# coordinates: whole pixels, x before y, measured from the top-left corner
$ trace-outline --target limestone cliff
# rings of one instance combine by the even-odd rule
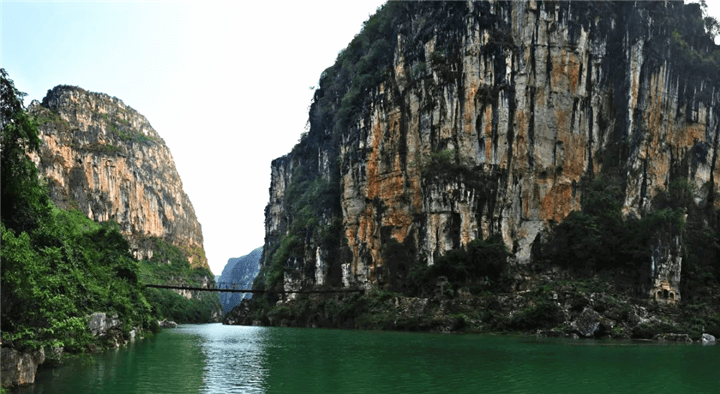
[[[115,220],[130,242],[136,257],[151,259],[153,251],[149,237],[155,237],[167,241],[185,251],[192,266],[208,268],[203,248],[202,230],[190,201],[184,191],[170,151],[160,136],[152,127],[146,118],[117,98],[71,86],[58,86],[48,92],[41,104],[34,100],[28,109],[38,120],[40,137],[43,141],[39,154],[33,159],[46,180],[52,197],[58,207],[79,209],[92,219],[99,221]]]
[[[621,189],[622,213],[628,218],[641,218],[657,207],[658,201],[678,179],[687,182],[694,208],[711,212],[720,207],[720,170],[718,160],[720,85],[716,47],[703,30],[700,6],[673,2],[390,2],[366,23],[363,30],[339,56],[336,64],[323,73],[310,110],[310,130],[290,154],[274,161],[266,219],[266,240],[259,285],[283,284],[286,290],[324,285],[348,287],[386,287],[403,278],[411,267],[387,258],[389,249],[398,244],[417,261],[432,265],[440,256],[480,238],[501,237],[511,254],[509,264],[528,265],[534,261],[538,246],[572,211],[580,210],[589,182],[604,175]],[[683,242],[676,227],[656,234],[650,261],[638,262],[645,275],[637,290],[651,297],[680,299]]]

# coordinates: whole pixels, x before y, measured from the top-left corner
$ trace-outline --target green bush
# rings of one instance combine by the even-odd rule
[[[429,266],[423,261],[415,263],[410,269],[404,282],[403,290],[410,295],[431,295],[435,290],[435,284],[440,277],[446,277],[452,287],[470,287],[477,290],[482,288],[489,289],[496,289],[506,274],[508,252],[502,240],[498,237],[493,237],[485,240],[477,239],[470,242],[465,248],[451,250],[436,260],[435,264]]]
[[[656,323],[642,323],[635,327],[632,331],[632,338],[643,339],[652,339],[656,334],[676,333],[679,329],[671,324],[662,322]]]
[[[542,329],[550,329],[555,327],[564,322],[564,316],[557,304],[549,301],[540,301],[522,310],[510,318],[509,327],[513,329],[523,330]]]
[[[573,211],[558,225],[553,230],[552,236],[548,244],[544,245],[545,253],[544,257],[551,263],[566,268],[588,272],[626,267],[636,270],[649,261],[652,243],[660,232],[671,234],[681,234],[685,225],[681,208],[664,208],[651,211],[640,219],[624,218],[621,209],[623,194],[611,181],[601,177],[590,183],[584,194],[582,211]]]
[[[189,257],[195,253],[191,250],[183,250],[161,239],[155,237],[151,237],[144,240],[144,247],[153,250],[152,258],[139,261],[139,273],[143,283],[152,284],[180,285],[190,287],[200,287],[209,282],[214,283],[212,274],[207,268],[194,266],[189,263]],[[189,299],[170,289],[147,288],[145,293],[154,315],[160,318],[172,320],[181,323],[205,323],[213,321],[214,314],[219,313],[221,307],[218,293],[196,292]]]
[[[442,176],[462,174],[469,169],[462,163],[457,153],[454,149],[445,149],[438,152],[433,152],[423,157],[420,164],[422,173],[425,177],[432,176]]]
[[[145,134],[141,131],[134,128],[131,125],[127,120],[120,118],[115,115],[103,113],[102,117],[112,133],[116,135],[120,139],[127,142],[134,142],[145,143],[156,142],[155,138]]]
[[[146,327],[152,319],[150,307],[138,281],[138,262],[128,253],[129,247],[123,236],[110,224],[100,225],[77,213],[61,211],[56,209],[50,220],[43,221],[38,229],[29,234],[24,232],[18,234],[2,225],[2,321],[4,337],[34,348],[51,345],[80,350],[93,340],[87,331],[87,315],[97,311],[116,313],[124,324],[123,330],[127,332],[134,327]]]
[[[429,270],[429,275],[433,277],[446,276],[451,283],[465,285],[478,282],[486,284],[490,284],[500,279],[507,265],[508,252],[502,240],[498,236],[487,240],[477,239],[470,242],[465,249],[458,249],[452,250],[440,258]]]
[[[40,143],[36,123],[26,112],[22,100],[25,94],[17,90],[4,69],[0,69],[0,104],[0,133],[0,170],[1,210],[0,215],[5,226],[18,232],[31,231],[38,227],[49,215],[50,209],[50,201],[45,187],[38,181],[39,173],[33,162],[28,158],[28,153],[35,152],[39,149]]]

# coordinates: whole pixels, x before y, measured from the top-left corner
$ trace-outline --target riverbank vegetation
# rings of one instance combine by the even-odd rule
[[[40,143],[35,122],[25,111],[21,101],[22,95],[2,69],[2,239],[2,332],[3,346],[34,349],[46,347],[61,347],[70,352],[82,352],[89,345],[98,341],[88,330],[89,315],[97,310],[117,314],[122,324],[121,331],[126,334],[135,328],[150,329],[153,316],[138,279],[139,265],[130,253],[128,244],[114,223],[96,223],[77,210],[65,211],[56,208],[51,201],[34,165],[26,154],[38,150]]]
[[[145,240],[145,247],[153,251],[152,256],[139,261],[139,274],[142,282],[148,284],[160,284],[193,287],[215,287],[212,273],[209,269],[202,267],[193,267],[189,262],[188,257],[192,255],[194,251],[185,251],[159,238],[152,237]],[[182,323],[205,323],[218,321],[222,309],[218,293],[198,292],[187,292],[183,294],[167,289],[147,288],[144,295],[152,307],[153,314],[163,320],[170,320]]]
[[[23,93],[18,91],[4,69],[0,69],[0,90],[2,172],[1,273],[1,309],[2,346],[25,352],[44,349],[48,359],[69,353],[95,352],[130,339],[137,333],[157,331],[160,318],[172,319],[182,322],[209,322],[213,320],[212,311],[221,311],[218,294],[188,299],[170,290],[145,289],[144,278],[165,279],[170,275],[191,285],[214,285],[212,274],[207,269],[190,267],[188,256],[198,254],[192,250],[184,251],[161,240],[149,240],[155,252],[152,258],[139,262],[130,251],[130,245],[115,222],[97,223],[77,209],[61,210],[54,205],[36,167],[27,154],[38,151],[41,141],[38,135],[37,120],[28,115],[22,102]],[[91,314],[97,312],[105,313],[112,323],[106,334],[91,333]]]
[[[654,302],[617,291],[606,277],[598,276],[579,278],[562,274],[554,275],[535,273],[534,279],[522,275],[528,273],[515,270],[513,275],[523,279],[514,283],[525,290],[493,290],[477,291],[483,284],[456,287],[444,278],[436,278],[434,292],[423,296],[414,296],[391,290],[373,289],[363,293],[301,294],[280,304],[271,303],[260,297],[244,300],[225,317],[225,324],[382,330],[469,333],[523,333],[553,337],[636,339],[656,339],[666,334],[678,334],[697,341],[704,332],[720,337],[720,312],[717,307],[717,297],[706,300],[672,305]]]

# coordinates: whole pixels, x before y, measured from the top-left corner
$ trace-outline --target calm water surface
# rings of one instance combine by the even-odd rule
[[[211,325],[183,325],[176,329],[167,329],[153,338],[140,341],[128,347],[76,362],[58,369],[40,371],[36,385],[16,392],[27,393],[381,393],[624,393],[641,394],[720,393],[720,346],[668,345],[572,340],[543,340],[526,337],[509,337],[281,328]]]

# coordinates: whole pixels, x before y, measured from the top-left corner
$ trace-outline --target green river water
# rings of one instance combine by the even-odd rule
[[[365,393],[624,393],[641,394],[720,393],[720,345],[713,346],[577,340],[556,340],[519,337],[286,328],[209,325],[182,325],[175,329],[167,329],[152,338],[138,341],[130,346],[74,362],[54,370],[40,370],[36,385],[15,391],[21,393]]]

